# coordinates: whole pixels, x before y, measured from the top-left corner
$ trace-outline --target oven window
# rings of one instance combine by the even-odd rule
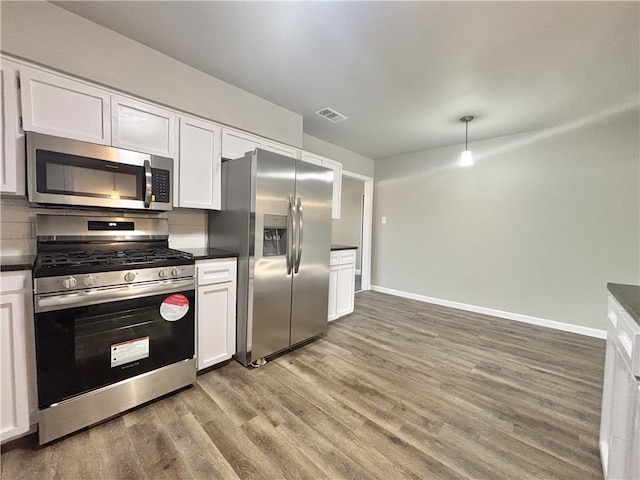
[[[60,401],[194,356],[194,323],[195,299],[194,290],[166,294],[36,314],[36,348],[39,407],[43,408]],[[175,295],[183,299],[180,306],[173,309],[171,316],[166,313],[167,299]]]
[[[37,149],[36,154],[37,191],[41,193],[61,194],[88,197],[139,200],[143,200],[144,194],[144,169],[139,166],[125,164]]]

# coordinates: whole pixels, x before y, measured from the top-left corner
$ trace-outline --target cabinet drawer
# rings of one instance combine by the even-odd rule
[[[356,250],[345,250],[339,252],[339,262],[340,264],[351,263],[355,263],[356,254]]]
[[[236,280],[236,259],[221,259],[219,260],[209,260],[196,262],[197,285],[200,286],[219,283],[227,282]]]
[[[26,291],[31,292],[32,288],[31,283],[31,271],[17,271],[15,272],[3,272],[0,276],[0,291],[4,293],[13,292],[19,292]]]
[[[331,251],[330,256],[330,265],[333,266],[339,265],[340,261],[340,258],[339,251]]]

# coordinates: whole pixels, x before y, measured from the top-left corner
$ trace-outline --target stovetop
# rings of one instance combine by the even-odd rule
[[[101,272],[153,267],[159,267],[179,265],[185,265],[193,263],[193,258],[191,254],[168,248],[136,248],[123,250],[87,250],[65,251],[47,251],[39,252],[37,256],[34,271],[34,277],[40,277]]]

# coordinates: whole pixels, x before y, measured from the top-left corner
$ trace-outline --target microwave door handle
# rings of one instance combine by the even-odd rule
[[[144,202],[144,207],[149,209],[150,205],[152,196],[152,174],[150,162],[149,160],[144,160],[145,187]]]
[[[299,196],[297,199],[297,213],[298,227],[297,250],[297,255],[294,273],[298,273],[300,265],[302,255],[303,239],[303,212],[301,199]]]

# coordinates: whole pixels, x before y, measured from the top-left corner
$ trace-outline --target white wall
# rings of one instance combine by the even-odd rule
[[[373,160],[322,140],[311,136],[307,134],[303,134],[303,149],[312,153],[329,158],[335,161],[342,162],[343,170],[374,178],[374,168],[375,164]]]
[[[356,268],[358,271],[361,267],[362,239],[362,214],[364,187],[364,182],[343,177],[341,203],[341,219],[332,219],[332,244],[336,244],[354,246],[358,248],[356,259]]]
[[[0,22],[0,48],[3,52],[158,103],[248,131],[300,148],[302,144],[302,116],[201,72],[143,45],[47,2],[2,2]]]
[[[506,137],[470,144],[478,163],[472,168],[460,168],[456,164],[461,147],[449,147],[376,161],[372,281],[374,285],[434,298],[598,329],[605,329],[606,282],[640,284],[640,121],[637,108],[595,119],[583,119],[561,128]],[[387,225],[381,225],[381,216],[387,216]]]

